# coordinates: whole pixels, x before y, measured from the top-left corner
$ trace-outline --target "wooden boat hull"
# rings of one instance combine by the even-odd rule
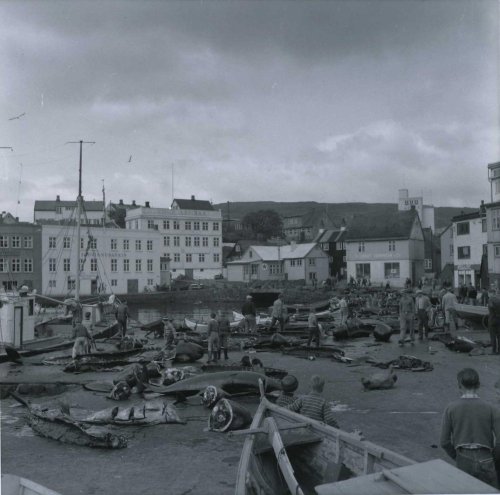
[[[0,490],[3,495],[61,495],[60,493],[25,478],[10,474],[1,474],[1,488]]]
[[[291,491],[286,481],[290,475],[300,481],[300,487],[291,493],[314,493],[314,486],[388,469],[414,464],[413,460],[361,439],[357,436],[346,432],[272,404],[266,398],[261,398],[261,402],[249,429],[243,447],[237,474],[235,495],[274,495],[287,494]],[[271,418],[278,427],[284,448],[279,450],[283,461],[285,451],[290,462],[287,467],[280,469],[273,444],[280,445],[275,434],[269,435],[265,432],[267,418]]]
[[[456,312],[460,318],[473,321],[478,323],[482,323],[485,327],[487,326],[488,312],[488,308],[484,306],[478,306],[456,303],[455,308]]]

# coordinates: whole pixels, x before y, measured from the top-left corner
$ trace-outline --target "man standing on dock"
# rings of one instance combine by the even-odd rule
[[[443,417],[440,443],[442,448],[456,461],[456,467],[488,484],[495,486],[496,480],[496,475],[493,456],[495,445],[500,443],[500,410],[479,398],[477,392],[480,386],[479,376],[476,370],[466,367],[457,374],[458,385],[462,394],[461,398],[450,403],[445,410]]]
[[[208,335],[208,359],[206,363],[217,362],[218,358],[219,346],[219,324],[216,318],[216,314],[211,312],[211,318],[208,324],[207,337]]]
[[[129,317],[127,303],[128,302],[124,301],[119,304],[115,312],[115,316],[119,325],[119,329],[121,333],[122,337],[125,337],[127,330],[127,321]]]
[[[78,356],[87,353],[88,344],[93,340],[93,338],[89,331],[81,322],[81,320],[78,320],[74,328],[73,333],[73,337],[75,340],[74,345],[72,351],[72,358],[74,359]]]
[[[406,340],[407,331],[409,331],[409,339],[412,345],[414,344],[414,326],[415,308],[415,304],[411,293],[411,289],[404,289],[399,304],[400,332],[399,346],[403,346]]]
[[[445,321],[444,326],[446,332],[451,332],[453,326],[453,331],[455,331],[457,326],[456,323],[456,304],[458,304],[457,298],[453,291],[451,286],[447,288],[447,292],[442,296],[441,304],[445,317]],[[450,324],[453,323],[453,325]]]
[[[285,321],[284,322],[285,310],[283,300],[283,295],[284,294],[280,293],[275,301],[274,300],[271,316],[271,323],[269,328],[270,332],[273,329],[276,322],[279,322],[281,334],[284,331]]]
[[[500,354],[500,297],[498,294],[498,290],[494,290],[489,294],[488,309],[489,312],[488,317],[488,329],[489,331],[492,349],[492,354]]]
[[[429,319],[429,312],[431,305],[429,297],[419,288],[416,292],[416,309],[417,313],[418,323],[419,340],[427,339],[428,335],[429,327],[428,323]]]
[[[245,320],[245,330],[252,333],[256,333],[256,309],[251,295],[246,295],[246,301],[242,307],[242,314]]]

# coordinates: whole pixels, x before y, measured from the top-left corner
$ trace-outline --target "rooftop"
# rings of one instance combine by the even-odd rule
[[[351,241],[355,241],[389,239],[409,239],[416,218],[418,218],[418,214],[415,209],[405,211],[397,211],[393,213],[388,213],[382,217],[376,214],[370,214],[358,215],[353,218],[346,235],[346,240]]]

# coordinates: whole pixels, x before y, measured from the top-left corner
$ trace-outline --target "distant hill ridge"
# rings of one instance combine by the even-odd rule
[[[258,202],[231,202],[212,205],[214,208],[222,210],[223,218],[228,219],[228,210],[230,218],[237,219],[242,219],[248,213],[257,211],[270,209],[275,211],[283,217],[302,215],[308,213],[311,209],[315,209],[319,211],[323,208],[327,211],[332,220],[339,224],[344,217],[347,223],[355,215],[366,214],[367,212],[380,214],[382,216],[397,211],[398,204],[394,203],[362,203],[358,202],[346,203],[319,203],[314,201],[294,202],[256,201]],[[463,213],[474,213],[478,208],[458,207],[435,207],[435,223],[436,229],[445,227],[450,224],[452,218]]]

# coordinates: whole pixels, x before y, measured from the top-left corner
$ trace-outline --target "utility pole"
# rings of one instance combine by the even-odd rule
[[[66,144],[80,144],[79,163],[79,184],[77,202],[77,266],[75,286],[75,298],[78,304],[80,293],[80,281],[81,269],[80,252],[81,248],[80,244],[81,242],[80,238],[81,234],[81,215],[83,199],[82,196],[82,152],[83,144],[95,144],[95,142],[86,142],[82,140],[74,142],[67,142]]]

